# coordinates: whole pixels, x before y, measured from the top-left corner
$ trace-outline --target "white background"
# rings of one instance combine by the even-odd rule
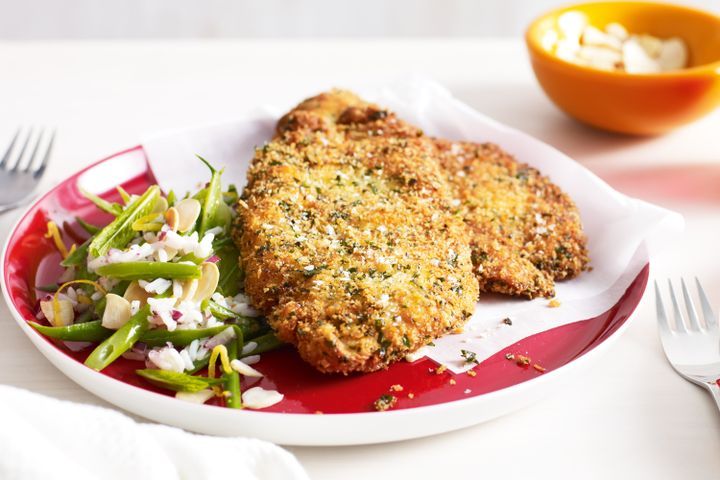
[[[533,18],[549,8],[569,2],[561,0],[0,0],[0,38],[15,39],[60,38],[185,38],[256,37],[378,37],[439,36],[465,37],[470,36],[518,36]],[[711,9],[720,14],[720,0],[675,0],[675,2]]]

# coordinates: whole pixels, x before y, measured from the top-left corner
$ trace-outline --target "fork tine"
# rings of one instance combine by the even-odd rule
[[[656,312],[657,310],[658,324],[660,329],[662,333],[671,333],[670,325],[669,325],[667,317],[661,295],[658,283],[655,280]]]
[[[22,148],[19,153],[16,161],[14,165],[10,171],[13,172],[17,172],[19,168],[30,141],[33,137],[34,127],[30,127],[29,129]]]
[[[675,327],[675,331],[682,333],[687,333],[687,329],[684,322],[675,294],[672,284],[671,280],[668,278],[668,285],[672,302],[673,308]]]
[[[19,127],[16,131],[11,141],[11,142],[0,161],[0,169],[4,168],[7,164],[14,147],[19,137],[23,127]]]
[[[689,326],[691,330],[700,331],[702,327],[701,326],[698,319],[694,304],[688,290],[683,278],[681,278],[681,286],[684,300],[686,308],[688,315]]]
[[[716,325],[718,320],[713,311],[707,296],[697,277],[695,279],[698,292],[706,326],[710,327],[711,326]]]
[[[56,133],[56,129],[53,129],[50,135],[50,137],[42,160],[36,171],[33,174],[35,178],[40,178],[43,174],[48,163],[53,146]]]
[[[35,140],[35,144],[31,154],[30,155],[26,167],[20,171],[26,173],[32,171],[34,162],[43,138],[45,132],[44,128],[40,128],[39,132]],[[19,169],[19,162],[18,167]]]

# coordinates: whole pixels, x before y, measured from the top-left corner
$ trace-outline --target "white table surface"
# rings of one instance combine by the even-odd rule
[[[637,139],[603,133],[578,125],[556,110],[535,84],[521,41],[477,40],[376,40],[372,41],[279,41],[52,43],[0,43],[0,146],[19,123],[57,125],[58,133],[54,157],[44,180],[44,189],[92,161],[139,142],[141,135],[158,130],[232,118],[261,103],[289,104],[328,87],[366,81],[382,82],[413,73],[432,76],[478,110],[554,145],[625,191],[677,210],[687,217],[686,237],[652,265],[652,277],[660,278],[698,275],[707,284],[711,299],[720,307],[720,112],[663,138]],[[464,430],[424,439],[374,446],[332,448],[291,448],[314,479],[415,478],[591,478],[720,479],[720,414],[706,393],[678,377],[666,363],[657,338],[652,295],[646,295],[628,331],[602,360],[594,365],[578,383],[523,411]],[[4,304],[0,308],[0,365],[0,382],[64,399],[107,405],[57,372],[37,351],[14,324]],[[0,217],[3,240],[17,213]],[[678,185],[687,187],[684,196],[676,192]]]

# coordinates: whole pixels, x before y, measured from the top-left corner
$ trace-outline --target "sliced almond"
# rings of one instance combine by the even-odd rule
[[[578,57],[586,61],[587,64],[595,68],[606,70],[613,70],[622,63],[622,56],[620,52],[603,47],[589,46],[584,46],[578,53]]]
[[[239,359],[233,359],[230,363],[232,369],[237,372],[247,377],[263,377],[263,374]]]
[[[206,262],[202,264],[201,277],[198,282],[198,287],[193,297],[196,302],[200,302],[209,298],[213,295],[218,286],[220,274],[216,263]]]
[[[124,299],[129,302],[135,301],[139,301],[142,306],[147,302],[147,299],[152,295],[141,287],[137,281],[132,281],[128,286],[123,296]]]
[[[558,27],[563,37],[570,39],[579,40],[584,28],[588,25],[588,20],[586,15],[578,11],[569,11],[559,16],[557,20]]]
[[[636,35],[638,36],[633,36],[651,58],[658,58],[660,54],[662,47],[662,40],[656,37],[649,35]]]
[[[170,229],[174,232],[178,230],[179,218],[179,213],[177,209],[172,207],[167,209],[164,215],[166,223]]]
[[[546,31],[543,35],[541,39],[541,44],[544,49],[549,52],[552,52],[556,46],[559,39],[559,36],[556,30],[551,29]]]
[[[623,41],[627,39],[629,35],[628,32],[624,26],[616,22],[608,23],[605,28],[605,32],[621,41]]]
[[[180,391],[176,393],[175,398],[192,403],[203,404],[215,395],[213,391],[209,389],[205,389],[197,392],[184,392]]]
[[[603,47],[609,49],[619,51],[622,47],[622,42],[618,39],[592,26],[587,26],[582,33],[581,44],[588,46]]]
[[[687,67],[688,53],[685,42],[678,38],[674,37],[667,40],[663,41],[660,53],[658,58],[658,62],[662,71],[678,70]]]
[[[105,297],[106,299],[106,304],[103,315],[102,322],[103,327],[116,330],[123,326],[129,320],[132,315],[130,302],[124,298],[112,293],[108,293]]]
[[[164,248],[157,250],[155,254],[158,261],[163,262],[168,262],[174,258],[178,254],[178,250],[168,246],[165,246]]]
[[[199,281],[196,279],[192,279],[182,283],[182,291],[183,289],[182,295],[178,298],[182,301],[188,300],[193,298],[198,288]]]
[[[156,200],[156,202],[153,208],[152,213],[161,213],[165,212],[168,208],[168,202],[166,198],[161,196]]]
[[[657,73],[660,69],[658,63],[651,57],[648,54],[635,37],[632,37],[623,44],[623,62],[625,70],[629,73],[645,74],[648,73]]]
[[[191,230],[195,224],[201,212],[201,205],[199,201],[192,198],[184,199],[175,204],[174,209],[176,209],[179,215],[177,230],[183,233]]]
[[[55,316],[53,300],[40,301],[41,310],[50,323],[54,326],[67,326],[72,324],[74,320],[74,314],[72,302],[68,300],[58,300],[59,307],[57,319]]]

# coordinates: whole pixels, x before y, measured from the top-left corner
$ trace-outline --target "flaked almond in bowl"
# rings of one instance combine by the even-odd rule
[[[646,33],[630,32],[621,23],[615,22],[608,23],[602,29],[590,24],[588,17],[580,11],[569,11],[557,17],[557,30],[547,30],[542,39],[543,47],[555,54],[558,58],[581,65],[605,70],[644,74],[665,72],[682,69],[688,67],[688,47],[681,37],[660,38]]]
[[[660,134],[692,121],[712,111],[720,102],[720,17],[708,12],[671,4],[647,2],[600,2],[574,5],[552,11],[535,20],[527,30],[526,40],[534,72],[543,89],[559,108],[584,123],[607,130],[631,134],[648,135]]]

